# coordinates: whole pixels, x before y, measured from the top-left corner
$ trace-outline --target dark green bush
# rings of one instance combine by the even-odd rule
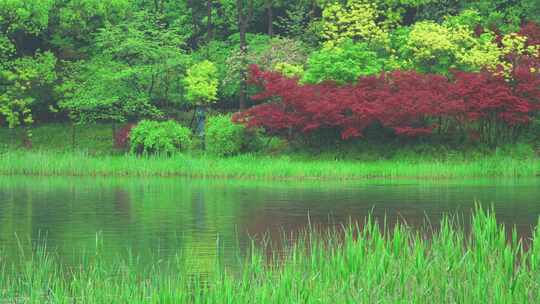
[[[179,151],[187,150],[191,145],[191,131],[174,121],[167,121],[163,122],[144,120],[137,124],[131,131],[130,136],[130,145],[132,153],[145,154],[172,154]]]
[[[206,128],[206,135],[205,139],[206,149],[210,154],[218,156],[228,156],[240,153],[246,142],[246,131],[244,126],[232,122],[230,115],[219,115],[208,118]]]

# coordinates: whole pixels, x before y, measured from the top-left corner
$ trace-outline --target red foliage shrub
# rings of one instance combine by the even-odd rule
[[[514,86],[514,90],[517,95],[527,100],[530,104],[532,110],[540,111],[540,58],[522,57],[519,62],[515,67],[513,71]]]
[[[335,128],[339,130],[343,139],[362,136],[364,130],[369,126],[376,123],[393,130],[397,135],[416,136],[432,133],[438,126],[439,121],[453,121],[458,124],[476,123],[505,125],[507,128],[528,123],[532,112],[540,109],[540,74],[532,71],[539,64],[532,60],[523,60],[515,70],[514,80],[509,82],[488,72],[475,73],[455,72],[451,81],[444,76],[400,71],[362,78],[355,85],[341,86],[330,83],[314,85],[300,85],[296,79],[289,79],[278,73],[262,71],[256,66],[251,67],[251,82],[262,88],[261,92],[253,97],[254,100],[266,100],[270,101],[237,114],[233,119],[250,127],[262,127],[273,133],[281,133],[291,131],[306,133],[325,128]]]
[[[134,123],[128,123],[116,132],[115,137],[115,148],[120,149],[125,149],[128,147],[129,141],[129,137],[131,130],[137,125]]]
[[[527,45],[540,45],[540,26],[537,24],[533,22],[526,22],[521,28],[519,34],[527,37],[528,38],[527,43]]]
[[[449,99],[454,101],[463,105],[462,111],[453,114],[458,117],[460,121],[476,121],[484,119],[494,119],[505,123],[509,125],[523,124],[529,122],[529,114],[532,108],[528,100],[514,94],[514,91],[504,78],[495,76],[487,72],[477,73],[455,72],[455,81],[449,86]]]

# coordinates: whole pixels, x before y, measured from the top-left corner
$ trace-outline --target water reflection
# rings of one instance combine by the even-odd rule
[[[499,220],[516,227],[522,236],[527,236],[540,215],[540,180],[495,180],[449,181],[442,183],[431,183],[424,181],[404,181],[389,183],[378,181],[366,181],[346,184],[316,183],[214,181],[175,179],[115,179],[0,177],[0,247],[8,258],[17,259],[20,245],[26,250],[32,249],[29,241],[46,238],[47,248],[54,248],[65,261],[76,260],[81,253],[96,250],[96,234],[100,235],[103,241],[101,249],[112,257],[129,252],[150,259],[167,257],[184,250],[198,269],[211,271],[218,259],[233,264],[250,243],[250,238],[266,234],[277,241],[283,236],[305,228],[309,224],[320,227],[339,225],[352,220],[362,221],[371,212],[378,218],[386,217],[389,224],[401,219],[414,227],[424,224],[426,218],[436,225],[443,213],[450,212],[468,214],[474,207],[474,200],[479,200],[488,205],[493,204]]]

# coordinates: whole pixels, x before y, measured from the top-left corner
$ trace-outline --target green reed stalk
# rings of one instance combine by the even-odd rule
[[[57,256],[41,247],[33,253],[26,253],[26,259],[14,267],[0,258],[0,302],[13,303],[375,303],[540,303],[540,225],[533,231],[531,240],[527,240],[527,247],[515,232],[508,237],[504,226],[498,225],[494,213],[478,209],[472,219],[469,233],[452,218],[444,217],[436,228],[412,229],[400,223],[391,229],[370,219],[362,224],[353,224],[324,233],[307,230],[286,247],[283,255],[267,255],[254,243],[239,267],[233,269],[218,265],[212,273],[202,274],[193,269],[182,254],[167,261],[159,261],[147,266],[135,257],[119,258],[113,261],[105,261],[100,252],[82,257],[79,264],[68,266],[61,263]]]

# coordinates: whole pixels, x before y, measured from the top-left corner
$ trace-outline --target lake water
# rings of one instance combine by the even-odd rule
[[[379,219],[385,216],[390,224],[400,219],[413,226],[421,225],[427,220],[436,224],[443,213],[457,213],[467,217],[474,208],[475,200],[494,208],[500,221],[515,227],[525,239],[537,223],[540,212],[540,179],[498,180],[451,180],[447,181],[405,180],[394,181],[370,180],[343,183],[303,182],[231,181],[221,180],[153,179],[55,178],[21,177],[0,177],[0,247],[4,258],[17,259],[21,251],[34,249],[38,240],[67,261],[75,260],[84,252],[91,252],[98,246],[109,256],[123,255],[127,252],[151,259],[166,257],[180,251],[187,252],[196,257],[200,267],[209,267],[219,257],[231,263],[241,256],[253,239],[259,240],[265,236],[278,240],[282,237],[306,228],[308,224],[319,228],[346,223],[350,220],[363,221],[370,212]]]

